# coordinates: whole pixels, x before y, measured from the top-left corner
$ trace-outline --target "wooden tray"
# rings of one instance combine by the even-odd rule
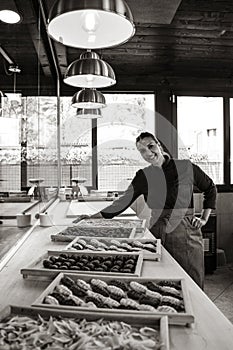
[[[44,319],[48,320],[50,317],[66,319],[64,318],[71,318],[76,320],[80,320],[85,319],[88,321],[96,321],[101,318],[105,321],[117,321],[126,323],[131,326],[138,327],[150,327],[158,331],[161,343],[160,350],[169,350],[169,331],[168,320],[167,316],[157,315],[150,315],[145,317],[144,315],[124,315],[123,320],[121,315],[115,314],[98,315],[87,312],[81,310],[77,312],[72,310],[59,310],[48,308],[41,308],[25,307],[10,305],[3,309],[0,313],[0,322],[3,322],[8,319],[15,316],[20,316],[29,317],[35,319],[40,315]]]
[[[130,244],[136,241],[141,243],[142,244],[151,243],[156,244],[155,249],[156,247],[156,252],[152,252],[146,249],[141,248],[137,248],[141,250],[134,250],[137,251],[142,251],[144,260],[151,260],[160,261],[161,257],[161,241],[162,240],[153,238],[151,239],[142,238],[136,239],[131,238],[127,239],[122,238],[113,238],[109,237],[107,238],[94,238],[97,242],[104,243],[108,248],[112,245],[117,245],[113,243],[116,241],[120,244],[123,243]],[[110,249],[102,248],[101,250],[101,245],[97,246],[96,250],[92,249],[88,249],[88,244],[92,245],[92,241],[93,237],[77,237],[65,247],[64,250],[69,251],[89,252],[94,251],[98,251],[107,252],[105,251],[119,252],[120,250],[113,249],[109,248]],[[84,241],[83,240],[87,243],[87,248],[84,247],[83,249],[74,248],[73,246],[80,241]],[[127,252],[128,251],[126,249],[125,252]],[[131,251],[129,250],[128,250],[129,253]]]
[[[146,226],[146,220],[144,219],[133,219],[115,218],[111,219],[97,218],[86,218],[88,219],[83,219],[79,221],[76,225],[80,227],[106,227],[135,228],[145,228]]]
[[[51,241],[69,242],[73,240],[74,238],[82,236],[83,237],[104,238],[108,237],[112,238],[128,238],[143,237],[145,230],[144,228],[127,228],[121,227],[121,228],[109,226],[110,227],[82,227],[76,226],[71,226],[55,234],[51,235]]]
[[[32,305],[36,307],[42,307],[56,309],[58,308],[62,310],[83,310],[99,315],[111,314],[132,315],[149,315],[154,314],[168,316],[168,320],[170,324],[181,325],[188,325],[194,322],[194,317],[190,299],[186,285],[185,279],[168,279],[160,278],[156,279],[142,278],[138,278],[120,277],[116,279],[127,283],[133,281],[143,284],[147,282],[153,282],[157,283],[161,281],[167,281],[179,283],[181,288],[181,294],[183,299],[184,307],[184,312],[171,313],[169,312],[162,312],[157,310],[153,311],[130,310],[126,309],[100,308],[93,308],[82,306],[83,307],[78,306],[58,305],[46,304],[43,302],[45,297],[52,293],[55,287],[59,285],[61,280],[64,276],[72,278],[75,282],[77,279],[81,279],[89,283],[92,278],[97,279],[97,278],[108,283],[112,280],[117,280],[111,277],[107,276],[103,276],[99,277],[95,275],[83,275],[62,273],[57,276]]]
[[[143,255],[141,252],[133,253],[124,253],[116,252],[118,253],[110,252],[90,252],[86,253],[82,252],[66,252],[64,253],[69,256],[77,256],[86,255],[90,256],[94,258],[101,257],[109,257],[120,256],[124,257],[129,256],[137,256],[137,261],[136,266],[134,272],[120,272],[100,271],[92,270],[88,271],[84,270],[76,270],[72,269],[68,270],[62,269],[51,269],[43,267],[43,260],[48,259],[52,256],[59,256],[64,252],[60,251],[61,250],[57,251],[49,251],[31,264],[27,268],[22,268],[20,271],[24,278],[26,278],[30,275],[31,276],[45,276],[51,279],[58,275],[61,272],[67,272],[77,274],[75,273],[82,274],[93,273],[97,275],[126,276],[140,276],[143,262]]]
[[[104,196],[106,197],[100,196],[92,196],[88,195],[90,196],[79,196],[77,200],[79,201],[77,202],[89,202],[106,201],[113,201],[114,197],[110,197]]]

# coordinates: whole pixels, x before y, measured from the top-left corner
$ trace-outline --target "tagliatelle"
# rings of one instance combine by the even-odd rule
[[[161,346],[159,331],[156,329],[148,327],[140,327],[132,326],[124,322],[119,321],[109,321],[102,319],[95,321],[88,321],[85,319],[76,319],[66,318],[62,319],[51,317],[47,320],[43,318],[39,315],[36,320],[29,317],[25,317],[15,316],[9,319],[5,322],[0,323],[0,350],[40,350],[44,349],[53,350],[67,349],[72,350],[98,350],[102,349],[109,350],[135,350],[133,349],[142,350],[159,349]]]

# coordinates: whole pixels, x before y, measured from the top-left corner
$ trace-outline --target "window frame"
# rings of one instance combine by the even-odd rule
[[[175,125],[177,129],[177,116],[178,112],[177,107],[177,97],[193,96],[194,97],[218,97],[222,98],[223,118],[222,123],[223,121],[223,136],[222,134],[223,140],[223,178],[224,184],[216,184],[219,193],[224,192],[233,192],[233,183],[231,183],[230,163],[231,159],[230,144],[231,144],[230,133],[230,97],[219,96],[215,95],[204,95],[206,96],[195,94],[176,94],[173,102],[174,108],[172,109],[173,113],[173,117],[175,120]],[[233,175],[232,178],[233,181]]]
[[[177,97],[187,96],[212,97],[218,97],[222,98],[223,118],[223,176],[224,184],[216,184],[218,192],[221,193],[233,192],[233,183],[231,183],[230,164],[231,155],[230,152],[230,98],[233,98],[233,97],[226,97],[213,94],[208,95],[187,93],[185,94],[172,94],[173,97],[170,100],[172,106],[171,111],[172,116],[171,119],[174,127],[177,129]],[[97,124],[96,120],[92,120],[92,145],[94,150],[93,155],[92,177],[93,181],[92,184],[94,189],[98,189],[98,164],[97,143]],[[157,100],[159,96],[156,91],[140,91],[135,92],[129,91],[118,91],[114,93],[136,94],[140,93],[145,94],[154,94],[155,106],[157,105]],[[173,140],[175,148],[174,151],[178,154],[178,149],[177,140]],[[232,180],[233,182],[233,175]],[[156,120],[155,123],[156,126]]]
[[[90,191],[91,189],[98,190],[98,154],[97,150],[98,146],[98,134],[97,123],[97,119],[93,119],[92,122],[92,186],[87,186],[87,187]],[[132,95],[143,94],[143,95],[150,94],[154,95],[154,108],[156,105],[156,91],[107,91],[109,92],[104,91],[103,93],[107,95],[108,94],[128,94]],[[156,127],[156,119],[155,121],[155,129]]]

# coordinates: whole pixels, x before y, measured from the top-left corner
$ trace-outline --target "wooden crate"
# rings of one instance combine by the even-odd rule
[[[98,271],[94,270],[90,271],[82,270],[75,270],[55,269],[51,269],[43,267],[43,261],[50,258],[52,256],[58,256],[65,252],[59,251],[57,251],[53,250],[54,251],[49,251],[38,259],[37,259],[31,264],[27,267],[20,270],[20,271],[24,278],[26,278],[29,276],[35,276],[39,277],[42,276],[46,276],[49,280],[55,277],[61,272],[66,272],[82,274],[93,273],[97,275],[101,275],[124,276],[140,276],[143,262],[143,254],[139,252],[140,253],[124,253],[116,252],[118,253],[108,252],[66,252],[64,253],[69,256],[77,256],[86,255],[94,258],[103,257],[113,257],[120,256],[124,257],[129,256],[137,256],[137,261],[135,271],[131,273],[123,272]]]
[[[134,228],[126,227],[128,228],[120,227],[122,228],[112,226],[106,227],[85,227],[74,225],[76,226],[71,226],[55,234],[51,234],[51,240],[54,241],[64,242],[68,242],[72,241],[75,237],[83,237],[104,238],[108,237],[115,238],[128,238],[143,237],[145,230],[144,228]]]
[[[133,281],[143,284],[147,282],[153,282],[157,283],[160,281],[170,281],[175,282],[180,284],[181,290],[181,294],[183,299],[184,307],[184,312],[180,312],[174,313],[157,311],[128,310],[120,308],[119,309],[101,308],[89,308],[84,306],[80,307],[80,306],[55,305],[47,304],[43,303],[45,297],[52,293],[56,286],[60,284],[61,279],[65,276],[69,277],[76,281],[77,279],[81,279],[88,282],[93,278],[97,278],[108,283],[115,278],[112,276],[105,276],[87,275],[83,275],[62,273],[57,276],[38,298],[35,301],[31,306],[40,307],[48,307],[56,309],[58,308],[62,310],[84,310],[95,314],[102,315],[109,314],[109,313],[125,315],[148,315],[155,314],[159,315],[168,316],[168,320],[170,324],[181,325],[188,325],[194,322],[194,317],[191,302],[187,288],[186,283],[184,279],[160,278],[155,279],[143,278],[138,278],[120,277],[116,279],[127,283]]]
[[[76,225],[80,227],[106,227],[135,228],[145,228],[146,226],[146,220],[144,219],[133,219],[115,218],[111,219],[97,218],[89,218],[81,220],[76,224]]]
[[[103,243],[108,247],[112,245],[114,245],[114,241],[116,241],[120,244],[123,243],[130,244],[136,241],[141,243],[142,244],[151,243],[155,244],[156,251],[154,252],[141,248],[139,251],[142,251],[143,255],[143,259],[147,260],[151,260],[160,261],[161,257],[161,241],[160,239],[150,238],[152,239],[141,238],[137,239],[131,238],[126,239],[122,238],[115,238],[113,239],[110,237],[106,238],[95,238],[98,242]],[[74,248],[73,246],[81,240],[83,240],[88,244],[92,245],[91,241],[92,241],[93,237],[76,237],[73,241],[68,244],[64,249],[66,251],[78,251],[82,252],[101,251],[105,252],[108,251],[119,252],[120,250],[113,249],[109,248],[108,249],[104,248],[101,249],[101,245],[96,248],[96,250],[86,248],[82,249]]]
[[[50,317],[66,319],[69,318],[73,320],[80,320],[85,319],[88,321],[96,321],[101,318],[105,321],[116,321],[123,322],[133,327],[150,327],[158,331],[161,344],[160,350],[169,350],[169,331],[168,320],[167,316],[159,315],[150,315],[145,317],[144,315],[126,315],[122,316],[118,314],[111,314],[101,315],[93,313],[87,312],[81,310],[77,312],[76,310],[59,310],[48,308],[41,308],[25,307],[10,305],[3,309],[0,313],[0,322],[3,322],[8,319],[12,317],[17,316],[29,317],[35,319],[40,315],[44,319],[48,320]]]

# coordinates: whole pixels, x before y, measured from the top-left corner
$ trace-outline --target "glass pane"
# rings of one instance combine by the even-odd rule
[[[216,184],[223,184],[223,99],[219,97],[177,97],[177,119],[178,141],[178,158],[183,159],[188,158],[203,169],[213,180]]]
[[[17,100],[13,98],[13,94],[8,94],[8,97],[1,97],[0,122],[0,190],[1,196],[9,195],[9,191],[16,192],[20,190],[20,160],[21,156],[20,139],[20,130],[21,126],[22,114],[21,96],[19,94]]]
[[[148,165],[141,157],[135,146],[135,140],[141,131],[148,131],[154,134],[155,127],[154,94],[105,94],[107,107],[102,110],[102,118],[97,119],[97,142],[98,148],[97,152],[98,156],[98,190],[105,190],[121,191],[125,190],[138,169]]]
[[[57,187],[57,163],[56,130],[56,119],[57,101],[56,97],[38,97],[32,96],[26,98],[26,114],[24,124],[24,132],[25,136],[24,141],[26,146],[24,155],[27,167],[27,187],[33,184],[32,179],[38,178],[42,181],[40,185],[41,189],[48,187]]]
[[[61,97],[61,154],[62,176],[61,186],[70,186],[73,184],[72,179],[76,179],[78,178],[83,180],[85,186],[92,186],[92,126],[91,119],[81,119],[76,116],[76,108],[71,107],[71,97]]]
[[[21,97],[19,102],[15,101],[15,94],[7,94],[9,95],[4,101],[0,117],[0,160],[1,164],[0,171],[0,192],[20,192],[25,189],[26,193],[35,185],[42,196],[43,201],[46,201],[56,194],[58,183],[58,160],[57,137],[57,98],[48,96],[39,97],[35,96]],[[92,186],[92,140],[91,119],[80,119],[76,117],[76,109],[71,107],[71,97],[61,97],[61,126],[60,130],[61,144],[60,152],[61,168],[61,185],[65,187],[74,185],[72,179],[77,178],[85,179],[85,185]],[[39,186],[33,182],[36,179],[40,180]]]

